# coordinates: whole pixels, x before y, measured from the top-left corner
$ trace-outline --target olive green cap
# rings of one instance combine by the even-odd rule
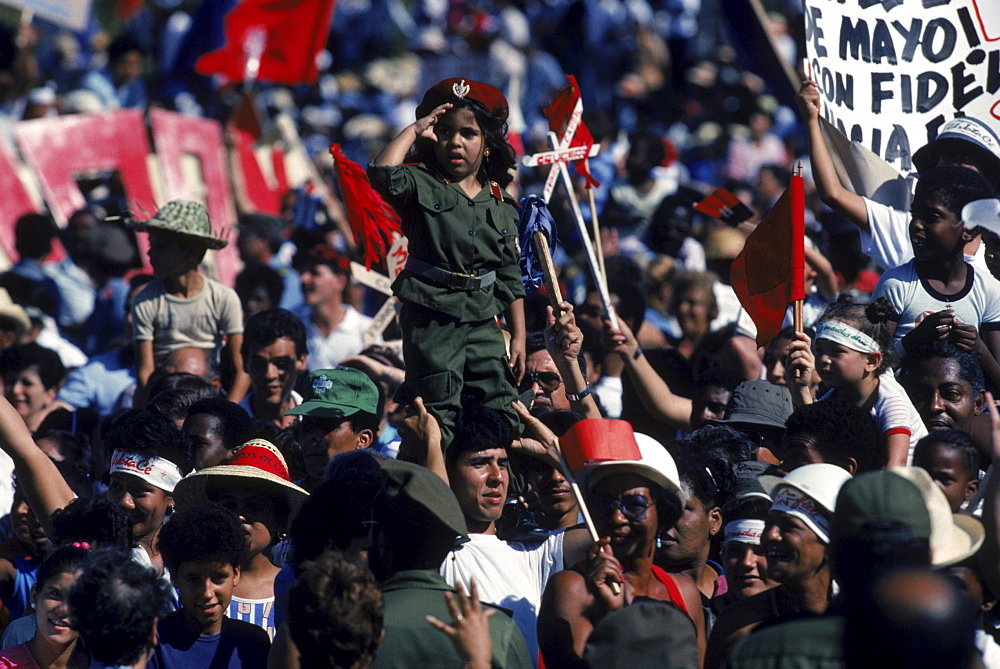
[[[371,379],[363,372],[353,368],[339,367],[335,369],[323,369],[315,370],[309,374],[309,396],[298,406],[288,411],[286,415],[300,415],[318,418],[341,419],[349,417],[360,411],[378,415],[379,389]]]
[[[450,532],[467,539],[465,518],[454,494],[448,485],[438,476],[426,468],[415,464],[396,460],[387,460],[381,466],[380,475],[382,486],[373,509],[373,519],[384,525],[397,526],[402,525],[434,531]]]
[[[931,539],[931,522],[921,491],[915,483],[889,469],[864,473],[845,482],[839,492],[831,525],[831,543],[843,538],[862,539],[897,538],[902,540]],[[905,527],[905,536],[884,536],[887,530],[897,523]]]

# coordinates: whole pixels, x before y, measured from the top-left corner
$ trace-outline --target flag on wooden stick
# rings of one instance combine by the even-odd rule
[[[758,346],[766,345],[780,332],[787,308],[790,303],[805,298],[804,283],[805,254],[804,249],[804,193],[802,176],[792,176],[790,184],[774,206],[747,239],[742,251],[732,263],[730,282],[741,304],[756,325]]]
[[[579,173],[586,181],[588,188],[594,188],[600,185],[589,173],[585,160],[594,144],[594,140],[589,130],[581,120],[572,118],[576,114],[582,114],[582,105],[578,105],[581,95],[575,77],[567,76],[569,83],[555,96],[550,107],[543,111],[549,120],[550,130],[554,132],[560,137],[564,137],[569,127],[576,126],[568,148],[577,147],[586,147],[582,159],[574,160],[573,163]]]

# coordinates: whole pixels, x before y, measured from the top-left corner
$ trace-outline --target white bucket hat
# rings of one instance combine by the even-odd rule
[[[853,477],[840,466],[824,463],[806,465],[795,469],[784,477],[765,475],[760,477],[760,482],[765,491],[769,493],[774,501],[772,506],[798,518],[808,525],[825,543],[829,543],[829,522],[835,510],[837,497],[842,485]]]

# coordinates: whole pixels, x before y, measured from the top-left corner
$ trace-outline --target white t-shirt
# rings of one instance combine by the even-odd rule
[[[870,232],[860,230],[861,250],[885,270],[897,267],[913,259],[913,253],[909,235],[910,214],[906,212],[863,198],[867,209]],[[989,275],[985,261],[985,246],[981,243],[975,255],[965,255],[965,261]]]
[[[363,348],[363,339],[372,319],[360,313],[351,306],[344,304],[345,314],[339,325],[325,337],[311,321],[309,307],[297,312],[307,329],[307,348],[309,352],[308,365],[310,371],[321,369],[333,369],[345,358],[360,353]]]
[[[451,552],[441,565],[440,574],[452,586],[461,581],[468,592],[470,577],[475,579],[481,601],[513,610],[513,618],[524,636],[530,656],[536,664],[538,655],[537,618],[543,592],[551,575],[563,569],[563,532],[552,533],[546,541],[539,543],[520,543],[503,541],[494,535],[469,534],[470,540]]]
[[[138,341],[151,341],[153,345],[154,359],[157,365],[161,363],[168,353],[174,350],[187,347],[215,350],[221,343],[222,336],[243,333],[243,314],[239,298],[234,290],[207,277],[203,277],[204,284],[200,292],[192,298],[178,298],[167,293],[162,278],[154,279],[136,296],[132,307],[134,339]]]
[[[895,352],[901,357],[905,354],[901,341],[903,337],[915,328],[926,315],[950,308],[961,322],[982,329],[992,329],[1000,326],[1000,283],[988,273],[968,265],[967,282],[957,294],[945,295],[936,291],[917,275],[914,260],[888,270],[881,277],[872,294],[872,299],[885,296],[899,315],[894,337]]]
[[[907,458],[907,466],[912,463],[914,449],[918,441],[929,434],[912,402],[890,369],[879,377],[878,398],[870,411],[882,435],[886,437],[892,434],[904,433],[909,436],[909,450]],[[837,392],[832,389],[820,399],[827,399]]]

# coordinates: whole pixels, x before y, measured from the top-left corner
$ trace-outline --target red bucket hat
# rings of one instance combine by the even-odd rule
[[[456,78],[449,78],[439,82],[426,91],[421,102],[416,110],[416,118],[420,119],[428,114],[439,105],[462,99],[473,100],[483,105],[491,112],[499,116],[504,120],[508,118],[509,107],[506,99],[500,90],[488,84],[466,79]]]

